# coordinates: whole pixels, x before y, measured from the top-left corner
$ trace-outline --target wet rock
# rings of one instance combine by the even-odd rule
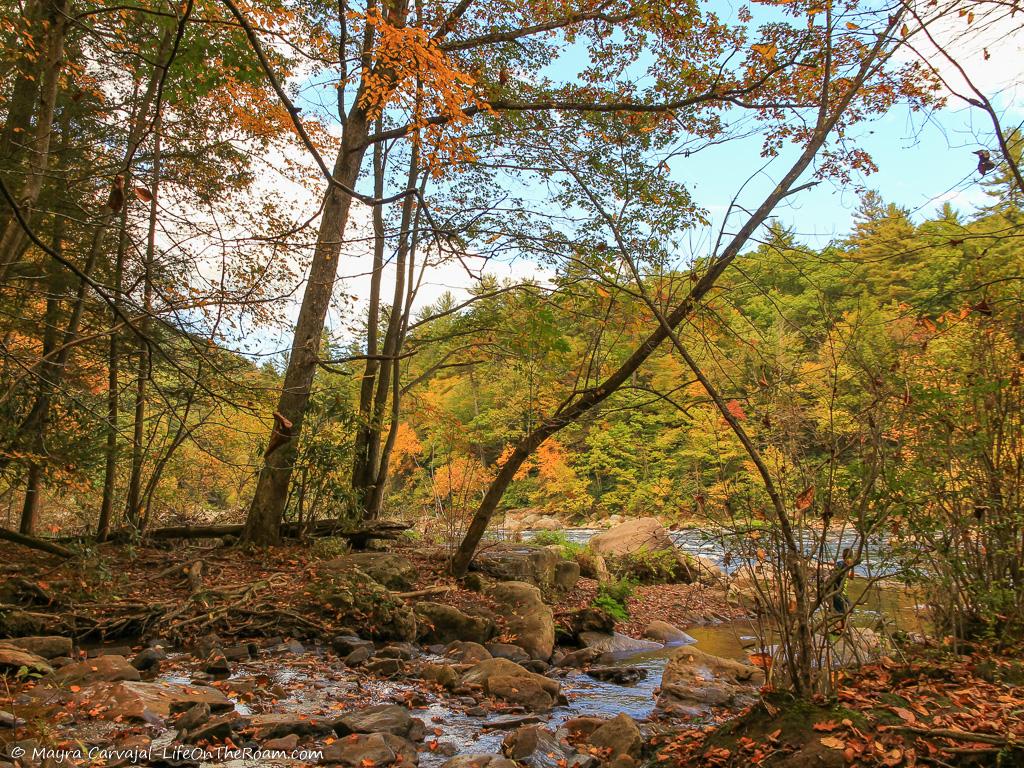
[[[48,675],[53,672],[53,668],[43,657],[20,648],[0,642],[0,673],[16,673],[23,668],[35,673]]]
[[[515,644],[523,648],[532,658],[545,660],[551,657],[554,646],[554,622],[552,608],[543,602],[539,588],[523,582],[509,581],[496,584],[488,590],[488,596],[498,604],[503,606],[509,632],[515,639]]]
[[[559,699],[560,686],[558,682],[542,675],[531,672],[507,659],[490,659],[475,666],[464,674],[462,680],[462,685],[478,685],[489,695],[520,705],[544,711]],[[538,691],[546,695],[541,697]]]
[[[79,695],[80,699],[99,709],[101,718],[109,719],[138,720],[152,722],[154,718],[166,718],[171,714],[187,710],[197,704],[206,703],[213,712],[233,710],[234,703],[217,689],[205,686],[187,686],[163,682],[128,682],[98,683],[83,689]]]
[[[237,713],[232,712],[211,719],[207,722],[179,737],[183,742],[192,744],[221,742],[230,737],[232,733],[243,721]]]
[[[559,668],[582,668],[595,663],[604,655],[601,650],[593,648],[583,648],[578,650],[568,653],[561,657],[554,665]]]
[[[130,662],[133,667],[140,671],[146,671],[158,667],[160,663],[168,657],[162,647],[157,646],[144,649],[134,656]]]
[[[635,684],[647,676],[647,670],[641,667],[631,666],[596,666],[587,669],[587,675],[597,680],[624,686]]]
[[[296,733],[292,733],[285,736],[268,740],[262,743],[261,748],[266,751],[273,751],[292,752],[298,747],[299,737]]]
[[[516,763],[500,755],[490,754],[465,754],[456,756],[442,764],[441,768],[518,768]]]
[[[477,554],[473,567],[499,581],[524,582],[539,588],[545,595],[555,591],[555,579],[556,569],[561,559],[557,553],[546,547],[526,544],[503,543]]]
[[[552,732],[540,726],[531,725],[520,728],[507,736],[502,743],[502,752],[508,758],[531,768],[583,768],[596,765],[596,759],[576,754],[574,750]]]
[[[546,674],[552,666],[548,662],[538,659],[532,659],[523,663],[522,666],[529,671],[539,674]]]
[[[643,744],[643,740],[639,729],[633,719],[624,713],[620,714],[596,728],[590,735],[587,740],[590,745],[606,752],[608,757],[613,759],[622,755],[638,757]]]
[[[749,635],[743,635],[738,638],[740,643],[741,647],[745,649],[750,648],[757,646],[759,642],[757,637]]]
[[[663,674],[660,694],[657,703],[658,709],[671,714],[699,714],[714,706],[742,706],[755,700],[758,689],[765,683],[765,673],[760,668],[705,653],[693,647],[684,647],[670,660]]]
[[[677,627],[667,622],[656,620],[649,623],[644,631],[645,637],[656,642],[668,645],[692,644],[697,641],[685,632]]]
[[[374,647],[372,642],[353,635],[339,635],[331,639],[331,646],[335,653],[342,657],[348,656],[355,651],[360,649],[369,648],[372,654]]]
[[[444,655],[448,658],[461,663],[474,664],[492,658],[491,653],[483,646],[476,642],[464,641],[454,641],[447,646],[444,651]]]
[[[202,702],[194,705],[179,715],[175,722],[175,726],[179,732],[187,732],[196,729],[211,718],[211,709],[208,703]]]
[[[44,683],[60,686],[83,685],[98,682],[139,681],[140,677],[139,671],[132,666],[122,655],[109,655],[86,660],[64,666],[43,678]]]
[[[485,643],[493,636],[495,629],[494,622],[483,617],[471,616],[452,606],[426,601],[415,604],[414,609],[420,619],[420,641],[426,643],[448,643],[454,641],[470,641],[478,643]]]
[[[293,639],[289,639],[265,647],[267,652],[273,655],[301,655],[306,653],[306,648],[300,641]]]
[[[659,649],[663,647],[660,643],[630,637],[617,632],[611,635],[593,632],[583,632],[579,638],[585,647],[605,653],[639,652]]]
[[[417,651],[411,644],[405,643],[392,643],[382,648],[375,653],[375,656],[379,658],[392,658],[404,660],[411,660],[417,655]]]
[[[20,649],[47,660],[59,657],[71,657],[73,649],[73,644],[71,638],[59,636],[29,636],[25,637],[16,637],[5,639],[0,644]]]
[[[488,652],[494,657],[499,658],[505,658],[520,664],[530,659],[529,654],[517,645],[501,643],[488,643],[485,647]]]
[[[376,733],[372,734],[357,734],[337,741],[322,750],[321,763],[338,764],[352,768],[377,768],[381,766],[416,766],[418,762],[418,755],[415,745],[403,738],[387,733]]]
[[[362,664],[362,668],[368,673],[382,677],[389,677],[397,674],[403,670],[403,661],[396,658],[374,658]]]
[[[333,568],[343,570],[351,568],[358,569],[386,588],[397,591],[407,591],[412,589],[418,577],[417,569],[406,557],[388,552],[360,552],[343,556],[322,564],[322,568]]]
[[[335,723],[335,731],[340,736],[346,736],[355,733],[365,734],[372,733],[388,733],[408,739],[414,731],[416,721],[404,706],[393,704],[382,704],[359,711],[342,718]]]
[[[579,716],[565,721],[559,729],[559,733],[564,733],[570,742],[574,743],[585,742],[595,730],[606,722],[603,718],[590,716]]]
[[[230,675],[232,668],[230,663],[224,653],[219,650],[215,650],[203,661],[203,671],[210,675],[219,676],[225,676]]]
[[[502,715],[490,718],[481,725],[486,730],[508,730],[518,728],[524,725],[539,723],[541,721],[541,717],[535,714],[514,714],[510,715]]]
[[[414,672],[414,676],[422,680],[436,683],[449,690],[453,689],[459,683],[459,675],[452,666],[446,664],[428,663],[424,663]]]
[[[533,678],[495,675],[488,679],[486,687],[488,694],[513,705],[520,706],[532,712],[544,712],[550,710],[555,703],[555,699]]]
[[[254,738],[260,740],[281,738],[293,735],[297,737],[304,736],[321,736],[333,732],[336,724],[324,718],[315,718],[285,713],[269,713],[257,715],[251,718],[249,728]]]

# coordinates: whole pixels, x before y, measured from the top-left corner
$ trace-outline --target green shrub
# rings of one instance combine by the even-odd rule
[[[627,578],[620,578],[613,582],[605,582],[599,585],[597,593],[590,606],[605,611],[617,621],[622,622],[628,621],[629,615],[627,604],[629,598],[634,594],[637,583]]]
[[[584,546],[570,540],[564,531],[540,531],[534,535],[532,539],[529,543],[541,546],[556,546],[560,548],[560,553],[563,558],[569,560],[576,560],[580,554],[584,551]]]
[[[614,558],[606,558],[610,573],[620,579],[626,578],[636,582],[648,584],[689,582],[690,572],[685,556],[672,548],[654,551],[644,550]]]

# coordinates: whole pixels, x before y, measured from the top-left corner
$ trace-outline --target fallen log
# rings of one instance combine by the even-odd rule
[[[4,528],[0,528],[0,539],[9,541],[33,549],[49,553],[64,558],[71,558],[75,556],[75,552],[60,545],[50,541],[29,536]]]
[[[319,522],[309,527],[290,522],[281,525],[281,537],[288,538],[334,536],[345,538],[357,542],[373,539],[394,539],[411,528],[410,524],[394,522],[376,522],[370,525],[355,529],[342,522],[329,520]],[[241,524],[224,524],[203,526],[172,526],[148,530],[143,536],[155,540],[213,538],[221,538],[227,536],[240,536],[245,526]]]

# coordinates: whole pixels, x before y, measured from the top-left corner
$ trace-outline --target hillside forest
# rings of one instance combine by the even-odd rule
[[[1020,54],[1020,6],[993,0],[906,2],[635,0],[0,0],[0,538],[5,553],[0,590],[0,768],[47,764],[36,747],[143,745],[130,763],[64,755],[65,764],[199,764],[151,753],[163,736],[208,749],[252,745],[357,768],[423,764],[429,768],[708,765],[1022,765],[1021,648],[1024,641],[1024,130],[1016,78],[996,88],[979,70],[1005,45]],[[211,693],[174,688],[174,702],[145,688],[192,682]],[[952,189],[929,187],[939,168],[959,179]],[[424,738],[408,712],[439,726]],[[904,155],[898,185],[885,172]]]

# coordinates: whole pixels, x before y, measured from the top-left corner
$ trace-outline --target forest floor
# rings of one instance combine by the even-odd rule
[[[267,638],[261,661],[247,662],[255,693],[235,690],[238,678],[211,684],[252,709],[281,716],[281,701],[321,702],[324,716],[340,707],[347,710],[388,700],[419,709],[447,728],[448,715],[462,705],[422,681],[402,679],[401,685],[347,669],[318,652],[300,649],[287,657],[276,656],[292,637],[326,639],[339,632],[364,628],[335,625],[312,586],[323,563],[340,553],[321,546],[288,546],[258,553],[227,547],[132,548],[109,545],[69,562],[24,552],[0,565],[0,601],[25,605],[16,634],[74,634],[87,637],[82,647],[121,642],[138,651],[140,637],[161,637],[184,649],[213,632],[227,642]],[[837,698],[813,703],[795,702],[765,690],[756,705],[743,712],[719,712],[709,718],[663,720],[655,716],[644,726],[646,763],[656,767],[771,766],[803,768],[814,766],[1024,766],[1024,665],[1014,656],[997,657],[984,648],[967,655],[913,648],[899,663],[888,658],[837,680]],[[639,638],[645,626],[656,618],[684,628],[736,618],[743,612],[726,602],[722,589],[697,585],[652,585],[639,588],[629,601],[630,619],[616,629]],[[489,609],[502,629],[502,607],[446,575],[442,552],[406,544],[394,549],[414,566],[419,578],[402,599],[427,599],[466,609]],[[74,687],[53,713],[69,740],[105,716],[80,698]],[[583,578],[553,609],[557,616],[590,604],[598,584]],[[286,692],[267,684],[275,665],[305,671],[300,687]],[[200,662],[187,655],[170,661],[173,679],[192,680]],[[94,738],[132,740],[147,728],[109,730]],[[488,731],[477,722],[459,738],[475,738]],[[428,751],[437,749],[438,738],[428,736]],[[323,700],[322,691],[334,691],[331,703]]]

